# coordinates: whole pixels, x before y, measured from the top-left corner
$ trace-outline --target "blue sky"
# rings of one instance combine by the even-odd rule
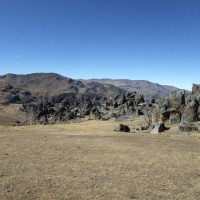
[[[0,74],[13,73],[24,74],[38,72],[55,72],[73,78],[112,78],[140,80],[147,80],[158,83],[177,86],[181,88],[190,89],[193,83],[200,83],[200,0],[0,0]]]

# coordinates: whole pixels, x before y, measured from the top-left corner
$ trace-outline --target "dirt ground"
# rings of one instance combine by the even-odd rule
[[[173,199],[200,199],[200,135],[196,134],[189,135],[180,135],[176,127],[172,127],[169,131],[159,135],[152,135],[148,132],[139,133],[122,133],[114,132],[113,129],[119,123],[112,121],[89,121],[81,123],[39,126],[0,126],[0,200],[17,200],[42,199],[49,200],[53,199],[57,200],[66,199],[99,199],[112,200],[139,199],[148,200],[164,199],[168,200]],[[130,126],[136,122],[128,122]]]

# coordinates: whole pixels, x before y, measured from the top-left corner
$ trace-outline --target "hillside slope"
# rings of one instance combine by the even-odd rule
[[[36,73],[32,74],[24,75],[9,74],[0,76],[0,96],[1,102],[3,99],[10,98],[8,99],[14,98],[15,100],[21,98],[26,100],[28,98],[33,100],[35,98],[39,99],[48,97],[48,98],[65,93],[75,93],[77,96],[86,95],[109,96],[114,97],[119,94],[126,91],[115,86],[107,84],[95,83],[97,82],[84,83],[80,81],[65,77],[58,74],[52,73]]]
[[[178,88],[172,86],[162,85],[148,81],[144,80],[138,80],[120,79],[91,79],[87,80],[80,80],[86,83],[93,81],[100,83],[107,84],[111,84],[115,86],[126,90],[132,92],[136,91],[137,93],[142,94],[145,96],[145,99],[150,99],[154,96],[156,98],[164,97],[168,95],[170,93],[174,91],[178,90]]]

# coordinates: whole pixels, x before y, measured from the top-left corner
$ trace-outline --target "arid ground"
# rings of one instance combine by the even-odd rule
[[[159,135],[152,135],[148,132],[128,133],[120,133],[112,131],[118,123],[113,121],[88,121],[88,122],[68,124],[50,125],[42,126],[38,125],[32,126],[0,126],[0,199],[5,200],[46,199],[44,200],[77,199],[111,199],[115,200],[126,199],[140,199],[149,200],[164,199],[168,200],[173,199],[187,199],[191,200],[200,198],[200,135],[196,134],[186,135],[181,135],[175,126],[166,132]],[[137,122],[131,121],[126,123],[132,125]]]

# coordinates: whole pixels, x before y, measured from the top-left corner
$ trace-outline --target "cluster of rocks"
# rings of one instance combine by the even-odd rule
[[[192,91],[191,93],[189,92],[178,90],[180,91],[173,92],[166,97],[159,100],[159,103],[152,106],[153,107],[146,112],[145,113],[145,118],[146,120],[149,124],[153,128],[152,133],[162,132],[166,129],[165,124],[179,124],[179,130],[182,132],[186,132],[194,130],[199,130],[198,126],[193,123],[196,122],[200,121],[200,85],[193,84]]]
[[[114,131],[121,132],[128,132],[135,133],[139,131],[142,131],[150,129],[149,128],[149,126],[147,125],[140,125],[132,127],[131,128],[127,125],[123,124],[119,124],[114,130]]]
[[[144,129],[140,125],[139,130],[146,130],[146,127],[150,129],[152,134],[157,134],[164,131],[168,129],[166,125],[178,124],[181,133],[188,133],[191,131],[200,131],[200,123],[197,122],[200,121],[200,85],[193,84],[192,93],[180,90],[175,92],[170,93],[166,98],[159,99],[156,103],[154,98],[150,104],[144,103],[139,107],[139,112],[144,115],[144,118],[147,125]],[[118,127],[117,131],[124,131],[122,130]]]
[[[113,98],[111,97],[101,97],[97,95],[84,95],[78,96],[74,93],[65,93],[55,96],[50,99],[46,99],[39,103],[24,103],[22,110],[28,114],[26,124],[50,124],[60,122],[66,122],[70,120],[78,120],[87,118],[89,120],[96,119],[101,120],[118,119],[116,120],[131,119],[139,116],[143,116],[145,121],[145,126],[143,125],[135,128],[135,130],[145,130],[150,129],[152,134],[156,134],[164,131],[168,129],[166,126],[170,124],[179,124],[179,130],[182,132],[199,131],[200,129],[194,122],[200,121],[200,85],[193,84],[192,93],[179,90],[180,91],[173,92],[166,97],[156,101],[153,98],[150,103],[145,102],[143,95],[140,95],[135,92],[127,93],[123,93]],[[116,131],[130,132],[130,128],[125,125],[120,124]]]
[[[27,112],[27,120],[26,124],[49,124],[60,122],[65,122],[69,120],[78,120],[82,118],[107,120],[114,118],[117,119],[128,119],[132,118],[136,115],[142,115],[141,108],[144,103],[144,96],[140,95],[135,92],[131,92],[133,93],[129,93],[118,95],[114,98],[110,97],[102,97],[95,95],[84,95],[78,96],[74,93],[65,93],[55,96],[50,99],[46,99],[42,102],[38,103],[23,104],[21,111]]]

